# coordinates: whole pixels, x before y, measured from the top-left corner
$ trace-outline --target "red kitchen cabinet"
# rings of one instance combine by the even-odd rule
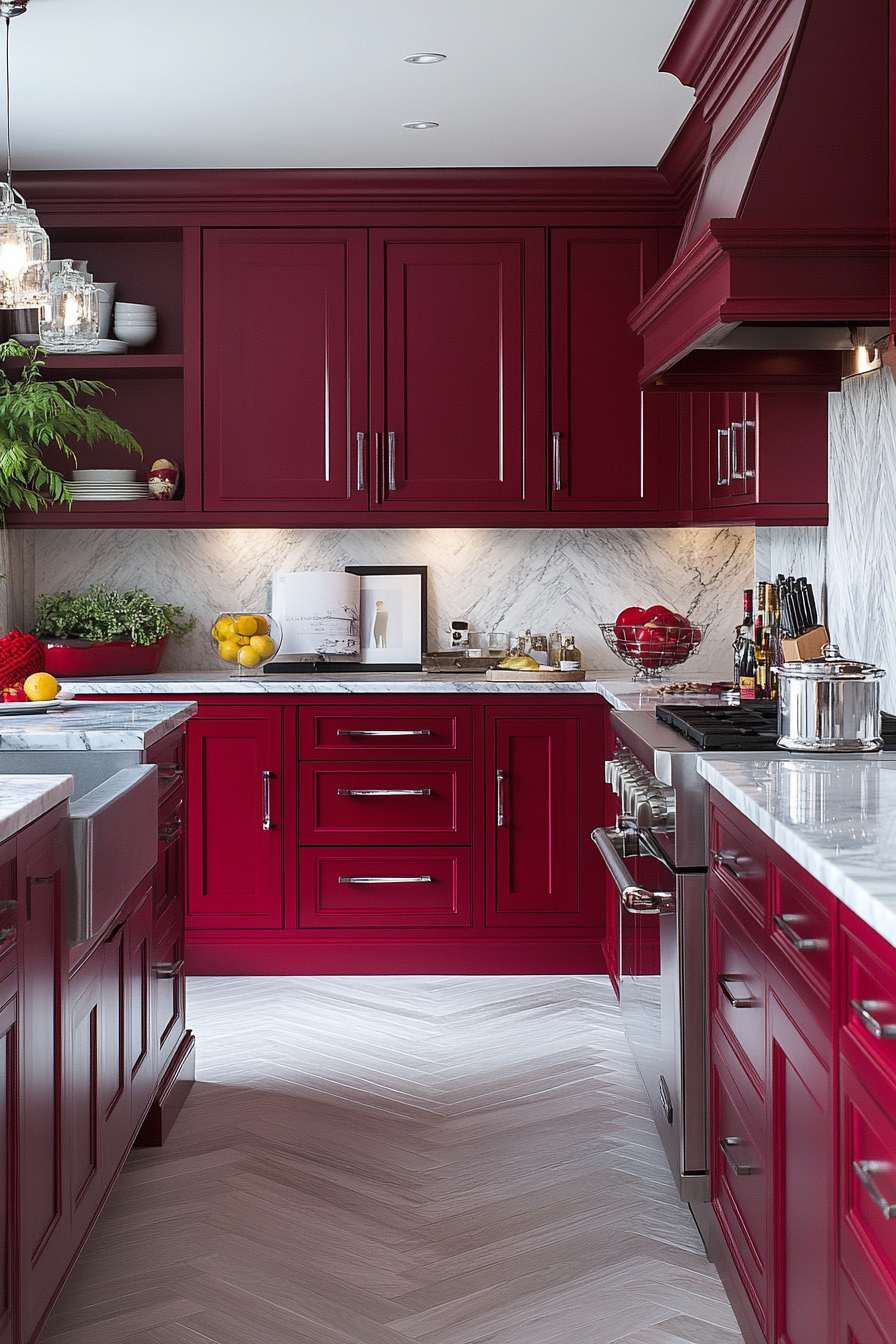
[[[385,513],[413,510],[461,511],[493,508],[524,513],[545,509],[545,305],[543,229],[480,229],[371,230],[371,388],[374,492],[373,507]]]
[[[188,808],[189,823],[187,847],[188,893],[187,921],[190,928],[279,928],[282,924],[282,825],[281,710],[241,708],[236,713],[210,709],[187,724]]]
[[[300,923],[303,928],[389,929],[470,927],[472,916],[471,854],[469,849],[357,846],[331,849],[302,848],[300,860]]]
[[[638,376],[642,360],[642,343],[629,326],[626,318],[658,274],[657,230],[607,229],[551,230],[551,320],[550,499],[553,512],[587,510],[597,514],[634,515],[650,526],[663,518],[675,522],[678,508],[678,403],[675,395],[640,392]]]
[[[16,1303],[18,1292],[17,1241],[18,1235],[16,1164],[18,1147],[18,1125],[17,1108],[19,1057],[18,1001],[16,977],[14,969],[13,974],[0,981],[0,1344],[16,1344]]]
[[[208,229],[203,234],[204,420],[204,507],[206,511],[358,510],[367,508],[367,245],[366,230],[260,229]]]
[[[351,766],[344,764],[319,765],[305,762],[301,765],[299,789],[300,844],[468,844],[470,840],[470,767],[466,762],[449,765],[440,762]]]

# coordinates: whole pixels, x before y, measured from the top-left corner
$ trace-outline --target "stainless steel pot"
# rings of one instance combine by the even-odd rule
[[[844,659],[836,645],[825,645],[821,659],[790,662],[776,668],[778,679],[778,746],[796,752],[867,752],[880,750],[882,746],[879,700],[880,682],[886,672],[872,664]]]

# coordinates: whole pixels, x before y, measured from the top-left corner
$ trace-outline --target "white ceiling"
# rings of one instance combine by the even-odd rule
[[[27,12],[10,23],[13,170],[140,168],[655,165],[691,106],[692,94],[656,68],[688,5],[685,0],[281,0],[32,0]],[[409,66],[402,57],[420,51],[443,52],[448,60],[429,66]],[[439,121],[437,130],[405,131],[403,121]]]

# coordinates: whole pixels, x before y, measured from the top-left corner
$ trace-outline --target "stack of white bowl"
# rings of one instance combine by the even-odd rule
[[[154,339],[157,333],[157,316],[155,307],[143,304],[116,302],[114,306],[114,334],[116,338],[136,347],[147,345]]]

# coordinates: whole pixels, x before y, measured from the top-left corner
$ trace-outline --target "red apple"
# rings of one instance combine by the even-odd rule
[[[646,610],[644,616],[645,623],[652,621],[658,622],[659,624],[668,625],[672,623],[675,614],[662,604],[655,604]]]
[[[11,703],[26,702],[28,698],[22,686],[20,685],[3,688],[2,693],[2,701]]]
[[[639,659],[648,667],[658,667],[663,664],[665,651],[667,646],[667,632],[662,623],[658,622],[644,624],[636,637],[637,642],[636,646]]]
[[[637,652],[637,631],[643,626],[646,615],[644,608],[634,606],[627,608],[620,612],[615,621],[614,630],[617,640],[622,651],[631,654]]]

